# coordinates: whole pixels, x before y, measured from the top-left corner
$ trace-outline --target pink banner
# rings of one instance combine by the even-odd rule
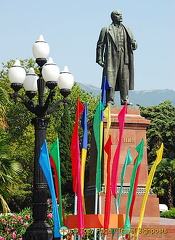
[[[111,199],[111,183],[110,185],[111,181],[110,170],[111,152],[111,147],[112,143],[111,139],[111,135],[109,135],[108,141],[106,143],[104,147],[104,149],[106,152],[108,156],[107,161],[107,178],[106,195],[105,209],[104,222],[104,230],[107,230],[109,226],[110,218]]]
[[[120,153],[121,147],[122,139],[124,128],[125,119],[125,115],[127,112],[127,102],[124,107],[122,109],[118,115],[119,127],[119,140],[117,148],[114,155],[112,167],[112,175],[111,179],[112,193],[116,199],[116,190],[117,184],[118,170],[120,157]]]
[[[73,186],[73,190],[77,195],[77,199],[78,219],[78,233],[81,237],[84,233],[83,234],[84,224],[84,214],[82,197],[81,182],[81,171],[80,156],[80,152],[79,137],[78,132],[79,120],[84,108],[83,104],[78,99],[76,113],[76,120],[74,126],[73,135],[72,133],[71,152],[72,170]]]

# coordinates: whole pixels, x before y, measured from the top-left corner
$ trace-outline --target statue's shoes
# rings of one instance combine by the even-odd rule
[[[127,105],[133,105],[133,103],[129,102],[127,102]],[[126,102],[122,102],[121,105],[125,105]]]
[[[133,103],[129,102],[130,103],[126,103],[129,105],[133,105]]]
[[[109,101],[108,100],[107,105],[115,105],[115,102],[113,101]]]

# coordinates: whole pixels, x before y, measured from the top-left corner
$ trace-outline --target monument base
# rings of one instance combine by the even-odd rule
[[[158,240],[162,239],[167,240],[175,240],[175,219],[171,219],[158,217],[144,217],[142,227],[139,235],[138,240],[153,240],[151,239]],[[132,220],[131,224],[133,231],[137,228],[139,217],[133,217]],[[134,232],[133,235],[133,239],[135,239],[134,236]]]
[[[149,194],[145,211],[145,217],[160,217],[159,206],[159,200],[155,194]],[[86,190],[86,199],[85,197],[86,210],[88,214],[93,214],[94,212],[95,204],[95,188],[93,187],[88,187]],[[144,195],[143,193],[141,194],[137,194],[136,197],[134,206],[132,215],[135,217],[139,217],[140,215],[140,211]],[[126,207],[128,198],[128,194],[122,194],[120,204],[119,213],[124,214],[126,213]],[[101,193],[101,212],[104,213],[105,205],[105,194],[103,193]],[[116,212],[113,195],[111,198],[111,212],[112,214],[116,213]]]

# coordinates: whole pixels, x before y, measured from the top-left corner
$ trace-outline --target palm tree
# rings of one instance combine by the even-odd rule
[[[10,188],[9,187],[13,185],[15,182],[15,176],[20,173],[21,169],[21,165],[17,162],[10,158],[10,155],[7,143],[8,136],[6,132],[6,129],[8,126],[6,122],[5,113],[5,109],[4,105],[6,105],[8,101],[7,92],[0,87],[0,203],[2,207],[3,212],[8,213],[10,210],[4,198],[4,194],[5,195],[7,196],[10,192]]]
[[[4,197],[8,197],[11,193],[11,188],[16,182],[16,177],[21,171],[22,169],[21,164],[10,158],[10,154],[8,148],[6,144],[5,137],[6,134],[1,130],[0,131],[0,137],[1,135],[0,144],[0,197],[2,209],[4,212],[9,211],[9,209],[6,202],[5,203]]]

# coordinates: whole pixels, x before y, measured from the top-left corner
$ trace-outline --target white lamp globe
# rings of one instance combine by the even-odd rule
[[[38,77],[35,73],[33,68],[30,68],[28,73],[26,75],[25,82],[24,80],[23,86],[26,92],[27,91],[32,91],[36,92],[37,90],[37,81]]]
[[[60,71],[58,66],[54,63],[52,58],[50,57],[49,56],[47,63],[45,63],[42,69],[42,74],[43,78],[45,81],[46,82],[50,81],[53,82],[57,82],[59,77]]]
[[[67,66],[65,66],[62,72],[61,71],[59,76],[58,83],[58,87],[61,89],[69,89],[69,91],[72,87],[74,83],[74,78],[73,76],[69,71]]]
[[[26,73],[24,69],[21,65],[19,60],[16,60],[13,66],[9,69],[8,73],[8,77],[10,81],[12,84],[15,83],[23,84],[24,81],[26,76]]]
[[[43,58],[45,59],[49,56],[50,50],[50,48],[48,44],[44,39],[43,35],[39,35],[39,36],[38,40],[34,43],[33,47],[32,51],[33,50],[34,57],[37,59],[39,58]]]

